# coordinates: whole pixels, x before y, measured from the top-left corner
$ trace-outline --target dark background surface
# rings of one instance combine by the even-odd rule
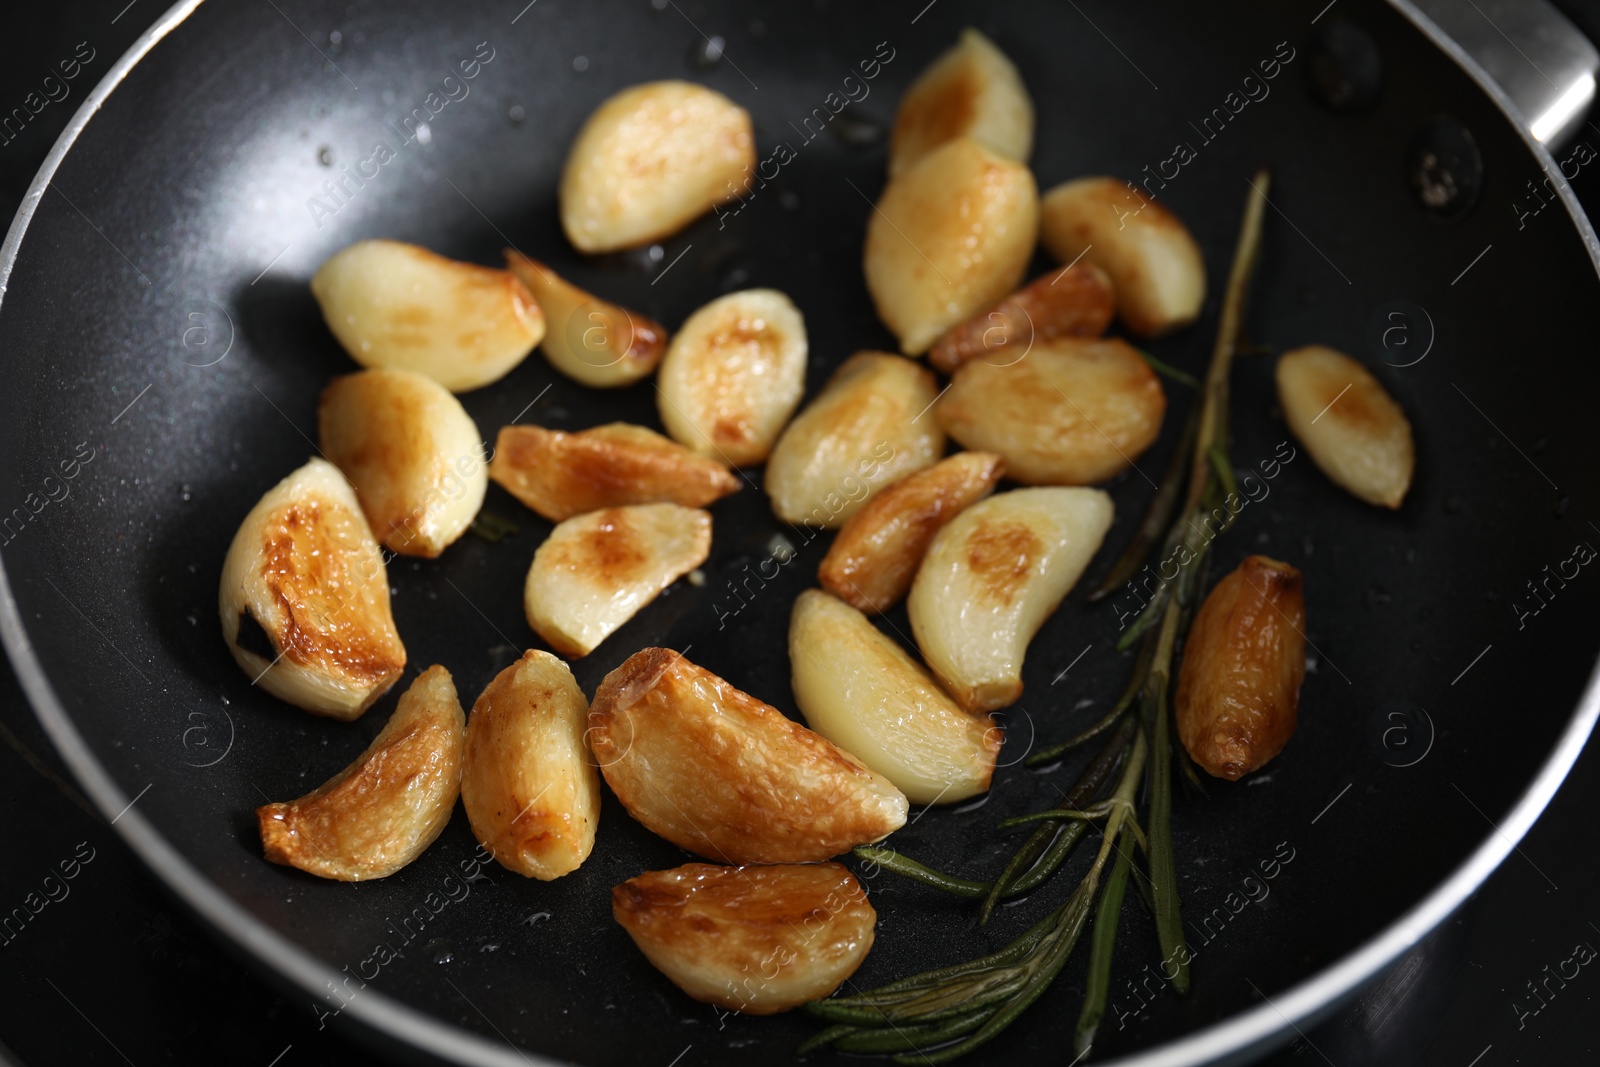
[[[104,823],[75,804],[62,769],[6,668],[0,668],[0,719],[11,743],[0,747],[0,780],[6,816],[0,832],[0,900],[7,908],[37,888],[34,881],[65,858],[93,855],[70,884],[71,896],[49,906],[14,942],[0,949],[0,1039],[25,1063],[366,1063],[341,1020],[320,1031],[303,997],[287,1001],[236,962],[173,904]],[[1600,945],[1600,911],[1588,908],[1600,881],[1587,820],[1600,791],[1600,759],[1587,753],[1545,818],[1471,903],[1352,1007],[1296,1042],[1270,1062],[1423,1064],[1576,1063],[1592,1061],[1590,967],[1563,987],[1552,982],[1542,1011],[1525,986],[1571,956],[1577,941]],[[0,102],[22,100],[50,65],[86,40],[95,52],[64,102],[50,104],[15,142],[0,146],[0,217],[9,218],[43,156],[80,100],[162,6],[153,0],[117,1],[14,13],[0,42]],[[1575,181],[1579,195],[1600,204],[1600,185],[1584,170]],[[1360,863],[1360,840],[1349,840],[1350,862]],[[1587,127],[1582,137],[1600,147],[1600,132]]]

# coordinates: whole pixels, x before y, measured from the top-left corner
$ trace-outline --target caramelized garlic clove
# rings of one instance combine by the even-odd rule
[[[422,373],[454,392],[468,391],[498,380],[520,363],[545,335],[545,319],[526,287],[509,272],[445,258],[417,246],[389,240],[369,240],[347,247],[326,261],[312,278],[311,287],[331,331],[355,361],[367,367],[389,367]]]
[[[924,353],[944,332],[1011,293],[1017,286],[1032,254],[1038,230],[1039,206],[1034,178],[1025,165],[1000,157],[971,139],[959,138],[937,148],[888,183],[868,221],[864,258],[866,282],[880,318],[897,337],[907,356]]]
[[[1044,275],[944,334],[928,352],[930,365],[951,374],[967,363],[979,359],[1002,367],[1024,360],[1036,344],[1047,344],[1063,338],[1097,338],[1103,335],[1115,312],[1115,295],[1108,276],[1095,265],[1082,262]]]
[[[707,211],[737,196],[736,183],[757,165],[750,114],[718,92],[689,82],[670,80],[651,82],[624,89],[606,100],[586,121],[569,151],[559,189],[561,222],[569,239],[581,252],[605,252],[631,247],[670,236]]]
[[[1118,314],[1126,328],[1141,339],[1168,334],[1193,322],[1200,312],[1206,291],[1205,264],[1199,248],[1183,222],[1166,207],[1127,182],[1112,177],[1089,177],[1062,183],[1045,194],[1041,203],[1041,242],[1061,262],[1085,261],[1104,269],[1115,287]]]
[[[1003,366],[978,359],[959,369],[933,412],[946,432],[965,447],[993,452],[1005,457],[1008,477],[1028,485],[1082,485],[1102,482],[1126,469],[1158,439],[1167,403],[1158,377],[1137,351],[1119,338],[1100,340],[1064,339],[1035,345],[1025,358]]]
[[[795,698],[810,727],[892,782],[912,804],[953,803],[988,790],[1003,734],[990,715],[970,715],[948,697],[929,673],[855,608],[823,592],[809,589],[797,599],[791,616],[789,650]]]
[[[800,312],[785,294],[768,288],[734,292],[710,302],[691,315],[672,340],[658,376],[658,410],[664,426],[674,439],[699,453],[738,467],[763,462],[803,396],[808,338]]]
[[[1411,484],[1416,463],[1410,424],[1401,408],[1371,373],[1355,360],[1325,346],[1307,346],[1282,354],[1276,368],[1277,391],[1284,415],[1295,437],[1306,447],[1314,462],[1330,479],[1366,503],[1398,510]]]
[[[601,805],[599,777],[586,746],[588,703],[566,664],[550,653],[531,649],[493,679],[474,705],[467,724],[461,795],[474,834],[508,870],[547,882],[576,870],[592,851]]]
[[[833,528],[847,521],[875,492],[907,474],[932,465],[943,452],[944,436],[930,410],[939,392],[932,372],[900,356],[864,351],[849,358],[835,372],[822,392],[790,423],[773,449],[766,468],[765,483],[777,515],[786,521]]]
[[[863,612],[882,613],[905,597],[932,538],[965,508],[989,495],[1004,472],[1004,461],[995,453],[961,452],[889,485],[859,509],[842,527],[818,570],[819,582],[834,595]]]
[[[669,649],[646,648],[628,659],[601,682],[590,710],[589,742],[609,786],[632,816],[655,833],[694,853],[728,863],[799,863],[825,860],[861,844],[880,840],[905,823],[908,801],[892,784],[819,735]]]
[[[862,886],[846,868],[836,863],[731,867],[692,863],[671,870],[647,872],[612,889],[613,915],[653,965],[691,998],[755,1016],[777,1013],[829,995],[855,971],[873,944],[876,915]]]
[[[919,75],[902,97],[890,135],[888,171],[893,178],[939,147],[957,138],[970,138],[1002,158],[1025,163],[1031,151],[1034,128],[1034,107],[1016,66],[990,39],[974,28],[963,29],[957,44],[944,53]]]
[[[478,428],[457,399],[435,380],[414,372],[380,367],[336,378],[323,392],[318,410],[319,436],[322,454],[342,470],[353,486],[370,525],[388,547],[401,554],[433,558],[467,531],[481,506],[487,488],[487,473]]]
[[[688,507],[703,507],[739,489],[743,482],[726,466],[645,428],[622,423],[612,423],[578,432],[565,432],[529,425],[506,426],[501,429],[488,475],[534,511],[556,523],[601,508],[654,503],[672,503]]]
[[[667,335],[665,328],[653,319],[598,298],[559,277],[546,266],[510,249],[504,251],[508,269],[527,287],[539,305],[548,325],[541,346],[550,363],[559,371],[579,383],[600,389],[627,386],[651,374],[657,367],[666,351]]]
[[[401,698],[392,716],[361,756],[318,789],[294,801],[268,804],[256,809],[265,858],[325,878],[351,882],[386,877],[415,860],[440,834],[448,823],[460,791],[466,724],[451,675],[437,664],[421,674]]]
[[[585,656],[681,576],[697,568],[709,555],[712,521],[709,513],[673,504],[650,504],[603,509],[562,521],[536,552],[525,582],[524,605],[529,625],[559,653],[574,659]]]
[[[219,609],[224,637],[238,666],[264,691],[315,714],[346,720],[357,718],[399,678],[407,659],[392,617],[385,563],[353,490],[340,471],[324,459],[314,459],[269,490],[246,516],[228,548],[219,589]]]
[[[1283,749],[1296,728],[1299,693],[1305,672],[1305,609],[1301,573],[1290,565],[1255,554],[1217,584],[1196,614],[1185,644],[1173,709],[1176,731],[1186,750],[1198,765],[1212,775],[1234,781],[1266,764]]]
[[[1022,693],[1021,669],[1029,642],[1081,575],[1101,543],[1114,515],[1111,498],[1104,491],[1082,488],[1032,488],[999,493],[966,509],[935,537],[913,583],[907,606],[913,632],[926,661],[957,703],[969,711],[991,711],[1013,704]]]

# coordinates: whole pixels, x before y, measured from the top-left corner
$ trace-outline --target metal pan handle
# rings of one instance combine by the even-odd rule
[[[1553,150],[1572,138],[1582,126],[1596,94],[1596,78],[1600,71],[1600,53],[1569,18],[1545,0],[1415,0],[1417,7],[1464,50],[1506,91],[1534,137]]]

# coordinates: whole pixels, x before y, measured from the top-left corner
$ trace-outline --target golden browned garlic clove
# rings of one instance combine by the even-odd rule
[[[932,538],[962,510],[989,495],[1004,472],[1004,460],[992,453],[962,451],[885,488],[864,505],[843,525],[818,570],[819,581],[827,590],[865,613],[885,612],[905,596]]]
[[[950,374],[974,359],[1005,366],[1024,359],[1035,345],[1069,337],[1097,338],[1103,335],[1115,311],[1115,297],[1108,275],[1093,264],[1079,263],[1045,275],[945,333],[929,351],[930,364]]]
[[[902,98],[890,136],[888,169],[891,177],[897,176],[935,149],[956,138],[968,137],[1002,158],[1025,163],[1031,151],[1034,127],[1034,107],[1016,66],[987,36],[972,28],[963,29],[958,42],[919,75]]]
[[[647,872],[612,889],[613,915],[653,965],[693,999],[755,1016],[777,1013],[829,995],[855,971],[873,944],[876,914],[860,884],[846,868],[836,863],[733,867],[691,863],[671,870]]]
[[[633,86],[610,97],[588,118],[569,151],[559,189],[562,226],[574,246],[583,252],[602,252],[626,248],[667,237],[713,207],[738,196],[736,184],[756,165],[752,124],[748,112],[712,89],[671,79]]]
[[[935,537],[912,585],[907,608],[914,635],[926,661],[954,699],[969,711],[990,711],[1013,704],[1022,693],[1021,669],[1029,642],[1074,585],[1100,545],[1114,513],[1111,498],[1104,491],[1082,488],[1033,488],[999,493],[966,509]]]
[[[330,329],[353,359],[367,367],[390,367],[422,373],[454,392],[472,390],[501,378],[524,359],[545,334],[545,318],[525,286],[507,271],[448,259],[417,246],[389,240],[366,240],[344,249],[320,266],[310,285]]]
[[[864,258],[865,279],[879,316],[900,341],[901,350],[910,356],[924,353],[944,332],[1011,293],[1017,286],[1031,257],[1038,230],[1038,198],[1033,176],[1025,165],[1002,158],[971,139],[962,138],[945,143],[889,182],[868,221]]]
[[[1081,485],[1101,482],[1124,470],[1158,438],[1167,403],[1158,378],[1138,352],[1121,339],[1089,340],[1067,338],[1035,345],[1025,358],[1006,366],[979,360],[963,365],[934,409],[938,421],[949,435],[966,447],[994,452],[1005,458],[1009,478],[1030,485]]]
[[[1197,244],[1177,215],[1130,184],[1112,177],[1089,177],[1063,183],[1046,193],[1041,204],[1041,240],[1050,253],[1064,263],[1082,259],[1107,271],[1115,288],[1118,314],[1127,329],[1138,337],[1151,338],[1172,332],[1194,321],[1203,305],[1206,288],[1204,260]]]
[[[238,666],[262,689],[309,712],[343,720],[356,719],[399,678],[407,659],[392,617],[384,559],[349,482],[332,464],[318,457],[290,475],[266,493],[245,518],[229,546],[219,587],[219,609],[224,637]]]
[[[525,582],[524,605],[529,625],[558,652],[573,659],[585,656],[671,584],[703,563],[709,554],[712,520],[707,512],[666,503],[607,508],[561,522],[536,552]]]
[[[468,529],[482,504],[488,482],[482,444],[475,424],[455,396],[433,379],[411,371],[381,368],[338,377],[323,392],[318,411],[320,450],[350,480],[372,529],[388,547],[402,554],[434,558]]]
[[[1319,467],[1331,480],[1365,502],[1398,510],[1413,478],[1415,457],[1411,428],[1404,412],[1372,374],[1354,359],[1325,346],[1307,346],[1282,354],[1276,368],[1277,393],[1288,425]]]
[[[925,668],[880,631],[860,611],[822,591],[807,590],[796,600],[790,621],[789,650],[795,699],[811,728],[892,782],[914,804],[952,803],[988,790],[1003,734],[990,715],[969,715],[946,694]]]
[[[607,782],[629,813],[649,829],[690,852],[728,863],[802,863],[827,859],[860,844],[880,840],[905,823],[908,802],[899,789],[830,742],[671,650],[646,647],[605,677],[590,709],[589,742]]]
[[[1296,728],[1299,693],[1305,672],[1304,599],[1301,573],[1291,565],[1254,554],[1217,584],[1196,614],[1185,645],[1175,700],[1174,719],[1178,735],[1192,759],[1211,775],[1234,781],[1266,764],[1282,750]]]
[[[599,778],[585,744],[588,704],[566,664],[550,653],[529,649],[520,660],[498,674],[475,702],[467,726],[461,796],[474,834],[506,869],[547,882],[578,869],[592,851],[601,805]]]
[[[900,356],[861,351],[839,366],[821,393],[791,422],[773,449],[765,474],[765,486],[780,519],[832,528],[845,523],[876,491],[906,475],[934,464],[943,452],[944,436],[936,419],[927,413],[939,394],[936,380],[930,371]]]
[[[783,293],[768,288],[734,292],[710,302],[691,315],[672,340],[658,376],[658,412],[669,434],[685,446],[736,467],[763,462],[803,395],[808,346],[804,322],[798,309]]]
[[[318,789],[294,801],[268,804],[256,809],[266,859],[327,878],[351,882],[386,877],[412,862],[438,837],[448,823],[460,791],[466,724],[451,675],[438,664],[422,673],[400,699],[392,716],[361,756]]]
[[[526,424],[502,427],[488,475],[538,514],[556,522],[602,508],[651,503],[673,503],[688,507],[703,507],[739,489],[743,483],[724,464],[699,454],[649,429],[622,423],[612,423],[571,434]]]
[[[651,318],[600,299],[562,279],[548,267],[508,248],[504,253],[508,269],[528,288],[541,308],[547,325],[541,348],[554,368],[581,384],[602,388],[626,386],[646,377],[656,369],[666,350],[667,334],[663,326]]]

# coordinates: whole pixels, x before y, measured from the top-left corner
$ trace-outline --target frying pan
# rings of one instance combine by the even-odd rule
[[[1600,543],[1592,481],[1600,446],[1589,428],[1600,371],[1585,354],[1600,324],[1594,238],[1551,157],[1513,122],[1503,97],[1408,6],[1346,0],[1324,16],[1376,41],[1382,83],[1364,113],[1335,114],[1307,90],[1315,7],[1241,1],[1224,15],[1192,5],[776,5],[758,12],[725,2],[274,3],[180,5],[159,21],[88,100],[41,172],[4,246],[0,482],[6,491],[0,629],[41,720],[90,795],[168,886],[327,1025],[352,1027],[413,1055],[465,1062],[716,1063],[783,1058],[816,1027],[805,1016],[731,1017],[687,1000],[645,962],[608,914],[611,885],[686,857],[635,824],[607,793],[596,852],[577,874],[545,885],[481,865],[463,813],[413,866],[373,884],[327,883],[262,861],[252,809],[315,786],[366,746],[394,706],[394,693],[355,725],[316,719],[254,690],[222,646],[214,610],[219,567],[232,531],[259,494],[313,453],[314,403],[327,378],[352,368],[321,323],[305,282],[324,257],[358,238],[390,236],[484,263],[512,244],[611,299],[673,324],[724,290],[771,285],[792,295],[808,319],[811,391],[853,350],[893,347],[866,297],[858,265],[865,224],[884,175],[883,128],[907,82],[968,23],[992,35],[1023,70],[1040,112],[1033,168],[1044,185],[1089,172],[1144,176],[1187,141],[1195,154],[1154,192],[1188,222],[1220,280],[1253,167],[1270,163],[1276,184],[1248,328],[1256,346],[1330,343],[1367,361],[1409,412],[1418,442],[1418,479],[1403,509],[1381,514],[1333,488],[1301,450],[1217,547],[1218,574],[1255,551],[1304,569],[1312,656],[1295,739],[1260,775],[1178,803],[1173,826],[1195,970],[1187,998],[1159,987],[1151,919],[1131,900],[1119,938],[1111,1008],[1093,1058],[1105,1063],[1186,1064],[1250,1056],[1330,1009],[1449,914],[1509,851],[1560,783],[1598,713],[1592,671],[1600,635],[1583,568],[1565,579],[1578,542]],[[671,76],[702,80],[753,111],[760,156],[784,140],[796,153],[732,218],[704,218],[654,250],[587,260],[569,249],[556,224],[555,185],[566,147],[591,108],[622,85]],[[636,648],[665,644],[795,716],[785,651],[788,606],[812,578],[828,541],[775,521],[755,483],[718,505],[706,584],[677,586],[573,668],[586,692]],[[984,802],[919,815],[892,839],[903,853],[960,873],[993,873],[1013,843],[994,823],[1053,802],[1084,756],[1036,773],[1020,757],[1098,717],[1127,677],[1111,609],[1073,596],[1033,643],[993,790]],[[485,508],[519,527],[501,542],[468,537],[436,561],[391,564],[395,614],[415,671],[443,662],[468,700],[534,638],[521,617],[521,576],[548,526],[493,486]],[[1062,899],[1071,871],[978,929],[970,907],[887,875],[863,872],[880,915],[876,946],[853,982],[862,988],[1002,944]],[[486,438],[513,420],[571,429],[617,419],[656,425],[651,386],[596,393],[564,381],[535,354],[500,383],[463,397]],[[1083,951],[1052,990],[972,1062],[1061,1059],[1083,989]],[[1253,470],[1289,436],[1274,406],[1270,358],[1243,358],[1235,371],[1234,461]],[[1419,142],[1451,133],[1460,199],[1430,211],[1409,179]],[[862,60],[888,55],[865,98],[812,138],[804,121]],[[1196,327],[1149,349],[1191,372],[1203,367],[1215,322],[1215,292]],[[1127,537],[1153,487],[1133,471],[1112,484],[1119,517],[1092,579]],[[1295,50],[1264,98],[1203,124],[1282,43]],[[1190,394],[1168,382],[1174,417],[1138,471],[1161,472]],[[461,99],[427,103],[475,55],[481,66]],[[1418,331],[1402,360],[1389,327]],[[795,553],[771,575],[775,536]],[[1526,199],[1548,171],[1540,213]]]

